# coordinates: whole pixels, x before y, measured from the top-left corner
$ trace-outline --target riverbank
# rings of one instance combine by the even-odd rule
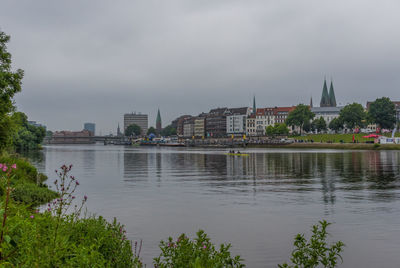
[[[378,144],[354,143],[319,143],[313,142],[315,143],[294,143],[283,145],[256,144],[250,144],[246,147],[251,148],[273,148],[296,149],[336,149],[357,150],[400,150],[400,144],[388,144],[382,145]]]

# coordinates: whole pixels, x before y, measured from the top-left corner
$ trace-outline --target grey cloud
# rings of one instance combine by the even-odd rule
[[[210,1],[104,1],[17,1],[5,0],[0,11],[1,29],[13,37],[9,46],[14,58],[14,66],[25,69],[24,90],[16,99],[18,107],[34,119],[48,125],[50,129],[80,129],[84,121],[94,121],[104,134],[113,131],[125,112],[138,111],[150,114],[150,124],[154,124],[157,108],[161,108],[164,124],[180,114],[196,114],[218,106],[237,106],[250,105],[254,93],[260,106],[293,105],[301,102],[307,104],[312,94],[315,103],[319,102],[324,75],[333,76],[338,102],[344,103],[356,101],[362,103],[384,95],[399,100],[400,79],[397,74],[400,64],[398,31],[400,20],[396,13],[400,6],[399,1],[381,1],[379,5],[373,2],[357,1]]]

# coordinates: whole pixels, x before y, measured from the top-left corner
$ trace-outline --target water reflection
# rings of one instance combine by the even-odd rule
[[[237,192],[298,192],[321,191],[323,203],[335,203],[337,196],[336,191],[360,191],[364,190],[375,191],[364,198],[375,198],[389,200],[396,197],[396,193],[387,190],[399,188],[400,161],[399,152],[391,151],[366,151],[322,153],[318,152],[274,152],[268,153],[254,151],[247,157],[228,156],[220,152],[211,153],[207,152],[189,151],[182,152],[157,150],[151,151],[139,151],[125,150],[124,155],[124,181],[150,180],[155,177],[159,183],[164,178],[172,181],[176,180],[183,183],[190,182],[194,180],[213,191]],[[384,193],[376,190],[386,190]]]
[[[245,258],[248,267],[275,267],[290,255],[293,235],[308,230],[310,225],[323,218],[335,223],[332,227],[332,233],[335,238],[345,241],[346,245],[343,267],[396,267],[398,260],[400,197],[400,151],[367,151],[249,150],[249,157],[226,156],[223,150],[144,148],[93,145],[89,146],[50,146],[40,153],[29,156],[38,168],[51,174],[61,163],[74,163],[74,174],[82,180],[80,191],[90,197],[89,210],[111,219],[115,216],[126,225],[130,239],[144,239],[146,248],[142,250],[145,263],[151,264],[151,258],[159,254],[158,244],[161,239],[184,232],[191,233],[200,228],[207,230],[217,241],[231,242],[236,250]]]
[[[143,180],[147,180],[149,172],[149,154],[145,153],[140,153],[133,151],[127,150],[123,152],[124,163],[123,167],[124,181],[130,182],[129,181],[133,182]]]

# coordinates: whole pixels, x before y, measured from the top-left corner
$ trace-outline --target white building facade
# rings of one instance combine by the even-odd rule
[[[328,127],[329,125],[329,123],[334,119],[339,117],[341,109],[344,107],[342,106],[338,107],[312,107],[311,110],[315,115],[314,119],[318,119],[321,117],[324,119]]]
[[[245,135],[246,133],[247,118],[251,113],[251,108],[247,107],[242,107],[244,108],[233,108],[229,109],[229,113],[226,118],[226,132],[228,136],[233,135],[238,136]]]

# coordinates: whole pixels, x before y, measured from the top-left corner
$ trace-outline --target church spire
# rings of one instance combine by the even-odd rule
[[[330,105],[330,99],[328,93],[326,81],[326,77],[324,80],[324,82],[323,89],[320,103],[320,107],[329,107]]]
[[[122,136],[122,134],[120,130],[119,121],[118,123],[117,132],[117,136]]]
[[[312,95],[310,98],[310,108],[313,108],[313,104]]]
[[[253,109],[252,113],[255,114],[256,114],[256,105],[255,96],[253,96]]]
[[[160,111],[159,109],[158,109],[156,121],[156,129],[157,135],[160,135],[161,134],[162,126]]]
[[[337,106],[336,101],[333,85],[332,78],[331,81],[329,92],[329,99],[330,105],[331,107],[335,107]]]

